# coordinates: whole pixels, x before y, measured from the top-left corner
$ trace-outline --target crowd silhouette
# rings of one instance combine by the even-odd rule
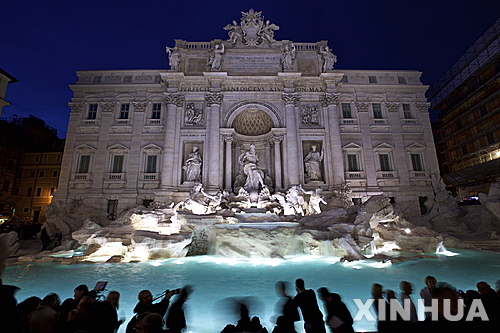
[[[1,284],[0,278],[0,332],[67,333],[115,333],[122,324],[126,327],[126,333],[187,332],[188,325],[184,311],[184,305],[193,291],[189,285],[180,289],[168,290],[154,298],[149,290],[141,290],[138,295],[138,302],[134,309],[134,316],[125,324],[125,318],[118,318],[117,311],[119,307],[120,293],[116,291],[110,291],[105,298],[103,294],[106,283],[98,282],[92,291],[85,285],[79,285],[74,290],[74,296],[62,302],[57,294],[51,293],[41,299],[35,296],[27,298],[18,304],[15,295],[19,288]],[[411,297],[414,287],[409,281],[401,281],[400,285],[399,300],[393,290],[385,290],[381,284],[375,283],[371,287],[372,309],[377,316],[377,331],[382,333],[389,332],[495,332],[500,324],[500,279],[495,285],[496,291],[485,281],[477,282],[477,290],[464,291],[456,289],[449,284],[437,281],[435,277],[427,276],[424,280],[425,286],[419,294],[426,311],[424,320],[419,321],[415,305]],[[305,333],[353,332],[353,316],[338,294],[330,292],[327,288],[321,287],[316,291],[306,288],[304,280],[299,278],[295,282],[295,296],[290,296],[288,282],[278,281],[274,287],[278,298],[275,307],[275,313],[270,321],[275,325],[269,330],[273,333],[296,333],[296,323],[303,319]],[[261,324],[261,319],[256,316],[250,317],[249,303],[242,300],[233,304],[237,309],[239,319],[234,323],[229,323],[219,331],[224,333],[249,332],[269,333],[268,329]],[[408,312],[396,311],[395,307],[401,309]],[[469,311],[475,314],[469,318]]]

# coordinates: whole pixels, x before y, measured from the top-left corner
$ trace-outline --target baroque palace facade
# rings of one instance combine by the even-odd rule
[[[332,69],[336,59],[325,41],[310,43],[296,43],[287,40],[275,41],[273,32],[280,28],[263,20],[262,13],[251,11],[244,13],[239,24],[234,21],[223,29],[229,32],[228,41],[190,42],[176,39],[174,48],[168,47],[170,70],[79,71],[77,84],[71,86],[74,96],[70,105],[71,113],[59,185],[54,199],[69,202],[76,199],[109,213],[111,217],[128,208],[155,200],[166,202],[184,200],[197,182],[202,183],[206,192],[213,193],[219,190],[233,191],[240,176],[244,172],[240,157],[254,148],[266,183],[272,191],[284,192],[293,185],[301,184],[304,189],[322,187],[327,198],[343,183],[349,185],[354,203],[365,201],[372,195],[384,194],[403,206],[412,216],[420,216],[422,202],[433,195],[431,176],[439,173],[425,94],[428,87],[421,84],[419,71],[341,70]]]

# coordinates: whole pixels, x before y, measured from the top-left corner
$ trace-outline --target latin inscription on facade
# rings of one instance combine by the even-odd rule
[[[257,56],[235,55],[224,55],[224,67],[226,71],[270,71],[275,72],[280,71],[280,57],[276,55],[277,56]]]

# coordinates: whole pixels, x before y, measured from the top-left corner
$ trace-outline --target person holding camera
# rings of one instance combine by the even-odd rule
[[[135,316],[131,319],[127,326],[126,333],[135,333],[135,325],[137,320],[137,316],[141,314],[146,312],[157,313],[163,318],[169,306],[171,296],[180,293],[180,289],[171,290],[167,290],[158,297],[161,297],[164,295],[162,300],[160,302],[153,304],[153,296],[149,290],[143,290],[139,292],[138,298],[139,302],[137,304],[134,309]]]
[[[183,307],[192,289],[188,286],[182,287],[182,289],[177,299],[172,305],[169,310],[166,321],[166,325],[169,330],[169,332],[174,333],[179,333],[185,329],[186,325],[186,321]]]

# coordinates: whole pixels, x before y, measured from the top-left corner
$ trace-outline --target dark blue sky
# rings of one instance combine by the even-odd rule
[[[314,42],[325,39],[338,57],[335,69],[406,69],[423,71],[423,83],[431,85],[500,17],[500,0],[416,0],[382,0],[236,1],[159,0],[155,1],[60,0],[30,1],[17,0],[3,2],[0,39],[0,67],[20,81],[8,86],[6,98],[12,105],[3,108],[1,117],[34,115],[45,120],[48,125],[57,128],[60,137],[65,138],[69,114],[68,103],[73,95],[68,85],[76,83],[76,70],[121,69],[168,69],[168,59],[164,46],[174,46],[174,39],[193,41],[209,41],[213,39],[227,39],[227,32],[222,28],[234,20],[239,21],[242,12],[253,8],[281,28],[274,34],[277,40],[287,39],[298,42]]]

